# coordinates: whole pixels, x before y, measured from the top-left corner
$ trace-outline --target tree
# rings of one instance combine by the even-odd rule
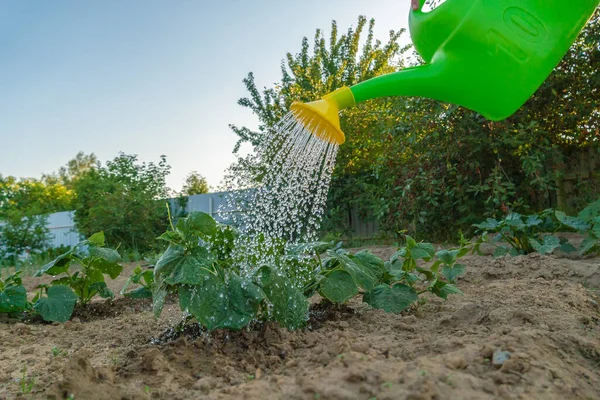
[[[94,153],[86,154],[80,151],[74,158],[68,161],[66,165],[60,167],[58,172],[42,175],[42,181],[48,184],[61,184],[70,189],[72,189],[74,180],[75,180],[85,172],[94,167],[98,167],[100,165],[98,160]]]
[[[41,252],[48,246],[49,234],[46,216],[42,215],[27,215],[18,211],[7,213],[0,224],[0,252],[3,258],[10,260],[13,265],[17,265],[19,256],[25,253],[31,254]]]
[[[204,194],[209,193],[209,187],[206,179],[200,174],[196,171],[193,171],[189,174],[188,174],[185,180],[185,183],[182,189],[182,195],[189,196],[199,194]]]
[[[94,166],[84,172],[74,182],[75,198],[75,221],[78,229],[83,235],[88,236],[103,229],[107,244],[114,247],[120,246],[126,249],[144,252],[152,249],[156,244],[156,239],[168,226],[167,210],[165,204],[169,192],[165,180],[170,171],[165,156],[161,156],[159,163],[138,163],[137,156],[120,153],[114,160],[106,162],[105,166]]]
[[[0,175],[0,246],[4,257],[10,258],[14,264],[24,252],[33,253],[42,252],[48,245],[49,231],[46,225],[47,215],[54,212],[70,210],[74,193],[58,182],[53,183],[31,178],[22,178],[18,179],[12,176],[4,177]]]

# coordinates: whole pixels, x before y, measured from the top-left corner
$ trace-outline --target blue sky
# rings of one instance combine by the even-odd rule
[[[114,158],[120,151],[138,155],[141,161],[156,161],[164,153],[173,170],[167,182],[172,189],[180,189],[184,178],[191,170],[198,170],[214,187],[219,183],[226,168],[235,158],[230,154],[237,137],[228,129],[228,123],[256,127],[257,119],[250,111],[237,105],[237,100],[247,94],[241,80],[252,70],[259,86],[270,86],[280,79],[280,63],[287,51],[298,52],[303,35],[312,38],[316,28],[329,29],[332,20],[336,20],[341,31],[355,25],[359,14],[376,19],[376,37],[386,40],[389,30],[406,27],[410,0],[331,0],[327,1],[237,0],[206,1],[202,0],[65,0],[45,1],[3,0],[0,11],[0,174],[37,177],[56,170],[79,152],[94,153],[103,161]]]

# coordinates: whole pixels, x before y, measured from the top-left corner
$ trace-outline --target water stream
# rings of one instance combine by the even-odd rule
[[[307,129],[292,113],[288,113],[268,134],[267,138],[262,145],[257,147],[249,164],[260,169],[250,172],[261,179],[259,185],[247,191],[236,192],[227,199],[226,209],[243,209],[240,213],[228,215],[240,233],[236,247],[239,251],[235,258],[244,273],[251,275],[262,265],[274,265],[273,251],[268,250],[279,245],[283,240],[291,244],[305,243],[317,240],[317,236],[325,209],[328,190],[339,146],[322,139],[312,131]],[[233,176],[233,181],[242,180],[242,176]]]

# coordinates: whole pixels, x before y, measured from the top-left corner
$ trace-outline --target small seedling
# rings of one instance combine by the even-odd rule
[[[454,387],[454,383],[452,379],[453,377],[453,375],[452,374],[448,374],[446,378],[446,382],[449,386]]]
[[[251,374],[247,376],[247,380],[250,381],[255,379],[255,375]]]
[[[144,388],[144,393],[148,395],[151,393],[151,388],[147,385],[145,385]]]
[[[65,357],[69,354],[65,351],[55,346],[51,350],[53,356],[56,357],[60,356]]]
[[[393,383],[391,382],[385,382],[380,386],[383,388],[391,389],[393,387]]]
[[[116,368],[118,365],[120,360],[119,357],[120,356],[116,353],[114,353],[110,355],[109,360],[111,365]]]
[[[22,375],[20,381],[19,379],[19,384],[21,392],[23,395],[30,394],[32,391],[35,384],[35,378],[33,377],[29,377],[27,374],[27,367],[25,366],[24,365],[21,371]]]

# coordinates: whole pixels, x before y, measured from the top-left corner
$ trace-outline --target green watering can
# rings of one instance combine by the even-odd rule
[[[375,98],[391,96],[421,96],[463,106],[479,113],[491,120],[502,120],[517,111],[540,86],[566,53],[599,4],[600,0],[448,0],[429,12],[422,11],[426,0],[415,0],[415,5],[409,15],[409,27],[414,45],[426,64],[373,78],[350,87],[343,87],[325,96],[320,100],[308,103],[292,103],[291,110],[302,123],[315,134],[333,143],[342,144],[346,139],[340,128],[338,112],[359,102]]]

